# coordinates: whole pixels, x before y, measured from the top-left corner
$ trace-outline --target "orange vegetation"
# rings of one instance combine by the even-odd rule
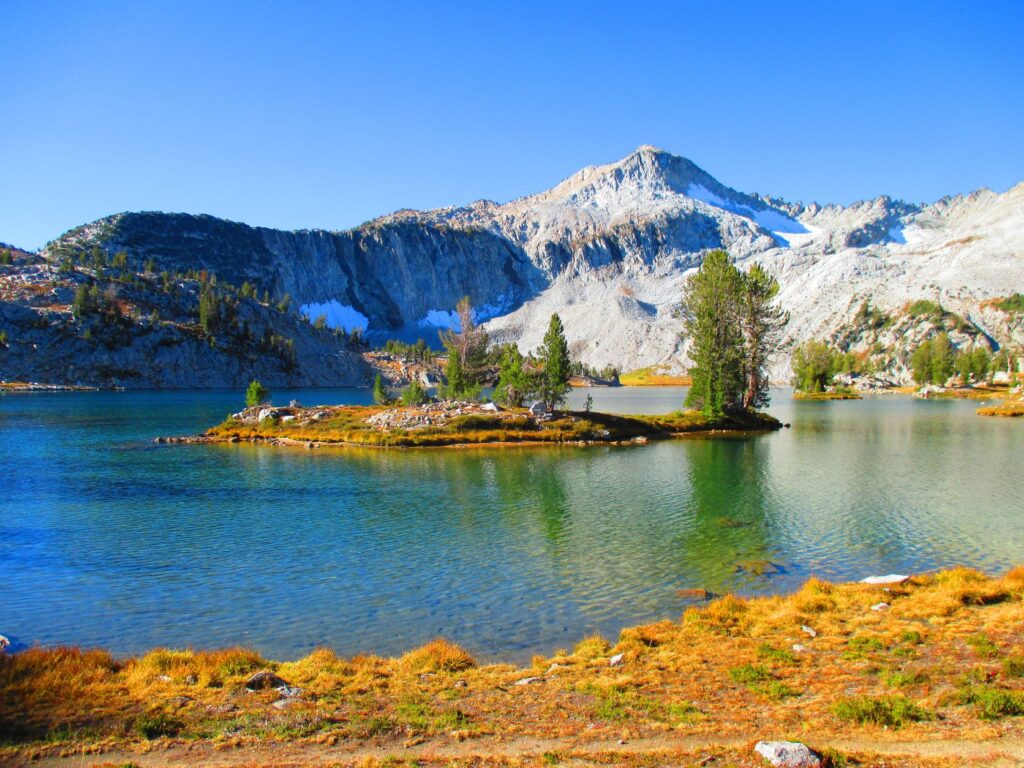
[[[1024,567],[997,579],[962,567],[887,587],[809,581],[791,596],[746,599],[730,596],[692,606],[681,618],[624,630],[614,644],[596,635],[521,668],[506,664],[478,665],[465,650],[440,638],[395,660],[365,655],[346,660],[324,648],[296,661],[274,663],[249,650],[155,650],[141,657],[117,661],[105,652],[62,648],[29,650],[0,660],[0,763],[32,758],[58,765],[60,755],[107,752],[118,757],[184,750],[192,757],[235,749],[241,763],[266,764],[277,753],[283,764],[466,765],[655,765],[671,759],[690,766],[710,756],[720,765],[762,765],[749,748],[759,738],[794,738],[828,753],[836,766],[852,755],[878,766],[869,755],[887,754],[887,766],[955,765],[968,748],[980,755],[1017,754],[1024,732]],[[246,691],[246,678],[266,668],[302,691],[288,700],[277,690]]]

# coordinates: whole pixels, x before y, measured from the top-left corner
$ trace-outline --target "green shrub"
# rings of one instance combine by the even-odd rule
[[[881,674],[883,683],[889,687],[897,688],[918,685],[928,680],[927,674],[919,670],[909,671],[893,670],[889,670]]]
[[[426,391],[417,379],[413,378],[407,386],[401,391],[401,401],[403,405],[408,406],[421,405],[430,401]]]
[[[832,711],[839,719],[856,722],[860,724],[874,724],[898,729],[909,722],[930,720],[934,716],[929,711],[915,704],[903,696],[885,696],[879,697],[861,696],[841,700],[833,705]]]
[[[984,658],[992,658],[998,654],[998,648],[989,637],[981,634],[977,634],[967,639],[967,644],[970,645],[978,656]]]
[[[764,660],[772,660],[784,663],[793,664],[797,663],[797,658],[793,652],[787,649],[777,649],[767,643],[762,643],[757,650],[758,658]]]
[[[1024,656],[1020,655],[1014,655],[1003,660],[1003,671],[1005,676],[1013,678],[1019,678],[1024,677]]]
[[[1014,294],[997,302],[996,307],[1005,312],[1009,313],[1013,312],[1020,313],[1024,313],[1024,294],[1018,293]]]
[[[978,715],[981,719],[992,720],[1010,716],[1019,716],[1024,715],[1024,692],[1001,689],[989,686],[977,686],[961,691],[961,701],[966,704],[975,704],[978,710]]]
[[[767,668],[757,665],[748,664],[738,667],[729,668],[729,675],[732,681],[739,684],[747,685],[764,682],[772,679],[773,675]]]
[[[145,739],[154,739],[166,736],[175,736],[184,728],[183,723],[161,712],[152,712],[139,716],[134,723],[134,730]]]
[[[925,299],[919,299],[911,304],[906,311],[910,316],[915,318],[924,316],[941,317],[944,312],[943,308],[938,302]]]

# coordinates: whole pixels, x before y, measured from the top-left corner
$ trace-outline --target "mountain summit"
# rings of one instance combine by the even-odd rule
[[[846,206],[803,206],[733,190],[688,159],[645,145],[616,162],[584,168],[546,191],[501,204],[486,201],[431,211],[399,211],[345,232],[310,231],[284,232],[185,214],[125,213],[80,226],[47,245],[43,255],[51,260],[95,247],[172,271],[204,269],[233,284],[247,283],[278,298],[290,294],[295,311],[324,311],[331,318],[364,318],[371,337],[435,338],[434,328],[451,320],[451,310],[462,295],[469,295],[495,339],[517,341],[524,350],[535,348],[552,312],[561,313],[574,355],[588,364],[631,369],[654,364],[684,366],[685,354],[673,313],[687,275],[709,249],[725,248],[742,267],[758,260],[781,279],[781,300],[792,316],[786,343],[836,335],[865,302],[892,313],[921,298],[933,301],[980,327],[994,343],[1024,344],[1021,320],[996,313],[991,300],[1024,289],[1022,185],[1001,195],[986,190],[920,207],[883,197]],[[775,370],[784,378],[785,360]]]

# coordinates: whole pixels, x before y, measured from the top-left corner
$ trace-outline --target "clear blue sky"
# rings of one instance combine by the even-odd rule
[[[483,197],[501,201],[547,188],[585,165],[615,160],[647,142],[689,157],[729,186],[798,200],[845,203],[883,193],[922,202],[984,186],[1001,191],[1024,179],[1024,2],[630,3],[399,3],[61,2],[0,0],[0,240],[35,249],[74,225],[125,209],[203,212],[255,224],[288,228],[346,228],[397,208],[461,204]]]

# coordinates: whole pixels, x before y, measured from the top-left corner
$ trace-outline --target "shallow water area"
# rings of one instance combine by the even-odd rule
[[[570,645],[594,630],[613,638],[621,627],[661,618],[678,618],[689,603],[676,590],[695,587],[752,594],[788,591],[813,574],[837,580],[966,564],[994,573],[1024,561],[1024,510],[1018,479],[1024,427],[1013,420],[979,418],[972,401],[920,401],[894,394],[844,402],[794,402],[780,389],[769,412],[793,427],[773,434],[689,439],[636,446],[306,450],[259,445],[156,445],[155,436],[197,433],[242,406],[238,392],[89,392],[0,395],[0,561],[6,578],[0,608],[0,631],[21,643],[100,645],[122,655],[156,647],[251,645],[274,659],[295,658],[323,644],[342,652],[400,653],[439,634],[455,640],[484,658],[521,660]],[[597,410],[656,414],[680,407],[686,391],[670,387],[574,390],[570,404],[581,409],[589,392]],[[369,403],[368,390],[275,391],[274,403]]]

